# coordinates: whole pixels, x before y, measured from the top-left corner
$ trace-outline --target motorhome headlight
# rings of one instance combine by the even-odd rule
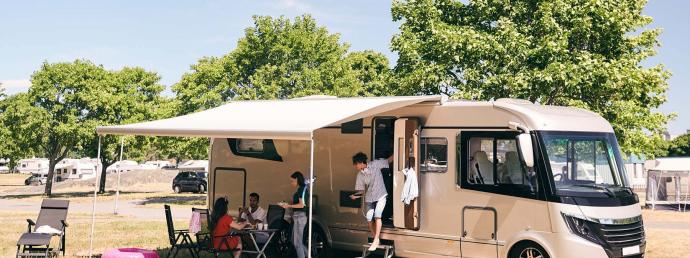
[[[584,219],[573,216],[572,215],[562,214],[566,224],[571,232],[572,233],[589,241],[597,244],[601,244],[601,242],[593,228],[591,224],[596,222],[589,221]]]

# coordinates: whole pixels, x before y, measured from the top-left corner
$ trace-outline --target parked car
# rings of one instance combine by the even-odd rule
[[[43,174],[33,174],[24,181],[25,185],[42,185],[47,183],[47,175]]]
[[[191,192],[204,193],[207,189],[207,172],[201,171],[189,171],[185,172],[181,172],[174,178],[172,183],[172,187],[175,193],[187,192]]]

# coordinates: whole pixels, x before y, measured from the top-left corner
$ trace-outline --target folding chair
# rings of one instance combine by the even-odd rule
[[[198,257],[196,245],[192,240],[189,234],[188,230],[178,230],[174,229],[173,221],[170,206],[168,205],[164,205],[167,227],[168,235],[171,248],[166,257],[176,257],[180,249],[187,249],[194,258]]]
[[[192,211],[200,213],[200,221],[202,226],[202,230],[196,234],[197,241],[196,246],[198,252],[206,252],[211,254],[218,258],[221,253],[230,253],[241,250],[236,248],[229,248],[229,244],[226,240],[230,237],[244,235],[237,232],[230,232],[229,234],[222,236],[212,236],[213,229],[210,220],[210,215],[208,209],[199,209],[193,208]],[[225,248],[215,248],[213,240],[217,238],[221,238],[220,247],[227,247]],[[206,228],[203,228],[205,224]]]
[[[30,219],[27,219],[28,224],[27,229],[27,233],[23,233],[17,243],[17,248],[16,257],[57,257],[61,251],[65,256],[66,236],[65,232],[67,225],[66,220],[68,212],[69,200],[44,199],[36,222]],[[59,236],[60,240],[57,248],[50,247],[53,236]]]
[[[269,205],[266,220],[269,229],[275,229],[279,230],[273,238],[271,245],[270,251],[272,251],[272,254],[281,257],[288,257],[294,252],[294,248],[291,242],[291,228],[289,224],[284,220],[285,212],[287,211],[278,205]]]

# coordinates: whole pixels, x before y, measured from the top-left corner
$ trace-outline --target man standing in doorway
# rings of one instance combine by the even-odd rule
[[[359,152],[352,157],[353,165],[358,172],[355,187],[356,193],[349,197],[354,200],[360,198],[364,195],[365,206],[364,209],[364,215],[367,220],[369,228],[373,238],[369,251],[373,251],[377,249],[380,242],[380,233],[382,225],[381,217],[386,204],[386,198],[388,194],[384,182],[381,171],[382,168],[388,168],[389,164],[392,160],[392,155],[386,159],[378,159],[367,163],[368,159],[365,153]]]

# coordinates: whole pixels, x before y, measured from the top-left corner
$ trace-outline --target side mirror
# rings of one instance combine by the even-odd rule
[[[534,159],[532,142],[531,135],[528,133],[523,133],[519,135],[518,136],[518,142],[520,147],[520,151],[523,158],[527,167],[534,167]]]

